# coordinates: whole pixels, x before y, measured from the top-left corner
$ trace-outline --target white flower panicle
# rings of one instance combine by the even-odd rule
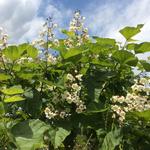
[[[78,113],[82,113],[86,108],[85,104],[84,103],[80,98],[81,86],[80,84],[82,80],[82,76],[84,75],[80,74],[76,74],[79,72],[76,70],[75,70],[76,75],[74,76],[71,74],[67,74],[66,78],[68,82],[67,87],[69,91],[65,91],[62,95],[63,99],[67,101],[70,105],[72,103],[76,104],[76,108],[77,106],[76,111]],[[76,82],[77,81],[79,82]]]
[[[4,33],[4,30],[1,26],[0,28],[0,49],[6,48],[8,41],[8,34]]]
[[[73,19],[70,22],[69,31],[74,33],[76,37],[76,38],[75,42],[73,38],[71,38],[71,37],[65,40],[65,44],[67,48],[67,49],[71,48],[75,46],[80,46],[84,43],[83,42],[89,39],[88,30],[89,29],[84,27],[84,23],[85,17],[81,16],[81,14],[79,10],[78,10],[76,11],[75,11]],[[76,43],[76,45],[73,44]]]
[[[76,12],[75,10],[74,16],[71,22],[70,23],[69,31],[78,32],[78,31],[82,31],[84,27],[83,26],[85,18],[86,17],[82,17],[80,12],[78,9]]]
[[[80,97],[81,91],[82,87],[81,89],[82,76],[83,76],[82,74],[78,74],[78,71],[76,70],[75,69],[74,74],[68,73],[66,76],[66,81],[65,85],[66,89],[65,91],[60,93],[56,90],[57,88],[56,86],[54,91],[51,87],[50,90],[53,93],[52,100],[55,103],[64,102],[68,102],[66,103],[70,104],[74,103],[76,106],[76,112],[79,113],[83,113],[81,112],[85,111],[86,107],[85,103],[82,101]],[[45,110],[45,114],[48,119],[51,119],[57,116],[58,117],[62,118],[70,116],[72,114],[66,113],[67,112],[63,111],[59,113],[58,114],[58,110],[57,113],[52,111],[47,107]]]
[[[46,21],[43,26],[43,28],[40,32],[39,35],[39,39],[36,40],[32,42],[32,45],[37,46],[35,45],[42,46],[48,41],[49,41],[53,42],[53,44],[58,46],[59,45],[59,41],[60,40],[56,39],[54,32],[58,25],[55,23],[53,23],[53,21],[51,17],[48,17]],[[50,43],[49,46],[50,48]]]
[[[149,79],[143,78],[142,77],[139,81],[135,81],[137,82],[130,88],[132,88],[132,92],[126,94],[128,95],[124,96],[113,96],[112,99],[113,104],[111,108],[114,113],[113,114],[112,118],[116,118],[118,115],[119,121],[122,124],[124,122],[126,113],[129,112],[136,111],[140,112],[142,111],[149,110],[150,108],[150,100],[148,99],[150,88],[149,83],[150,85]],[[143,93],[144,91],[144,95]]]

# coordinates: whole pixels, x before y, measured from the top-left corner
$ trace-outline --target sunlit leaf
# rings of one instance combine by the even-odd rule
[[[0,81],[5,81],[11,78],[11,77],[12,76],[1,73],[0,76]]]
[[[9,46],[3,50],[3,53],[5,56],[13,61],[18,59],[21,58],[21,54],[24,52],[21,50],[19,50],[17,46]]]
[[[4,102],[7,103],[16,102],[25,100],[26,99],[20,96],[16,95],[14,96],[8,97],[4,99]]]
[[[134,36],[140,32],[141,32],[141,28],[145,25],[141,24],[138,24],[140,25],[137,25],[137,27],[126,27],[120,30],[119,32],[125,37],[127,41],[129,40]]]
[[[8,95],[20,94],[24,93],[24,90],[19,86],[13,86],[13,87],[1,90],[2,93]]]

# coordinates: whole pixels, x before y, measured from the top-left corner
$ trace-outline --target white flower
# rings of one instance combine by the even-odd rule
[[[81,74],[79,74],[75,76],[79,81],[82,81],[82,76],[84,75]]]
[[[67,74],[66,79],[72,81],[74,81],[75,80],[73,76],[71,75],[73,74]]]
[[[61,118],[65,118],[66,114],[67,113],[63,111],[62,112],[61,111],[59,115]]]
[[[110,108],[114,111],[117,112],[121,110],[121,109],[118,105],[114,105]]]
[[[141,78],[139,82],[140,83],[144,85],[148,83],[148,80],[145,78]]]
[[[53,27],[56,28],[59,26],[55,23],[54,25],[53,23]]]
[[[57,62],[57,58],[53,56],[50,54],[49,53],[47,60],[49,62],[52,64],[56,64]]]
[[[72,89],[77,90],[75,91],[80,91],[81,89],[81,85],[80,87],[77,83],[73,83],[75,84],[72,84]]]
[[[58,47],[59,43],[59,40],[58,39],[54,39],[54,41],[53,41],[55,45],[57,45]]]
[[[50,119],[54,118],[57,114],[53,112],[47,107],[46,107],[44,111],[46,116],[46,118]]]

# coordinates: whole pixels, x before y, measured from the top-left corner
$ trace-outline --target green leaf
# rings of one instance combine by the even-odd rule
[[[102,146],[100,149],[101,150],[113,150],[117,147],[115,146],[118,146],[122,140],[122,136],[120,132],[120,129],[116,129],[112,131],[111,131],[108,133],[107,134],[104,139]]]
[[[5,110],[4,105],[1,101],[0,104],[0,115],[1,115],[5,114]]]
[[[68,52],[65,53],[64,58],[65,59],[67,59],[81,54],[87,52],[87,50],[82,51],[81,49],[69,49]]]
[[[25,93],[24,94],[26,98],[26,104],[24,110],[34,118],[38,118],[41,112],[42,104],[42,98],[40,92],[36,91],[38,90],[32,90],[34,91],[29,91]]]
[[[150,69],[150,63],[149,63],[145,60],[140,60],[140,62],[145,70],[146,71],[148,71],[149,73]]]
[[[130,43],[126,46],[128,50],[134,50],[135,48],[138,44],[132,43]]]
[[[30,57],[35,58],[38,56],[38,49],[30,45],[28,45],[27,49],[27,53]]]
[[[5,56],[13,61],[18,59],[22,57],[21,56],[23,52],[22,50],[19,50],[17,46],[9,46],[2,51]]]
[[[69,37],[75,37],[75,33],[73,31],[69,31],[64,29],[63,28],[62,33],[68,36]]]
[[[112,56],[114,58],[121,64],[127,64],[131,66],[136,66],[138,61],[138,58],[136,57],[135,56],[133,53],[123,50],[119,50],[119,51],[114,52]]]
[[[150,42],[144,42],[140,44],[137,44],[134,49],[135,51],[135,53],[139,53],[150,52]]]
[[[141,32],[141,28],[145,25],[142,24],[138,24],[140,25],[137,25],[137,27],[126,27],[124,28],[119,31],[126,39],[128,41],[134,36],[140,32]]]
[[[21,78],[25,80],[31,79],[35,76],[39,74],[31,73],[19,73],[17,74],[19,78]]]
[[[16,95],[14,96],[12,96],[4,99],[5,104],[6,103],[10,103],[13,102],[22,101],[26,99],[20,96]]]
[[[38,55],[38,49],[33,46],[28,44],[29,43],[24,43],[20,45],[19,44],[18,49],[22,51],[26,51],[27,55],[32,58],[36,58]]]
[[[20,150],[34,150],[39,148],[43,148],[44,147],[44,143],[43,139],[44,133],[51,127],[47,125],[43,122],[37,119],[38,120],[32,119],[24,121],[20,123],[19,123],[12,128],[12,132],[16,140],[17,144],[18,145]]]
[[[113,65],[113,64],[110,60],[106,59],[108,60],[98,60],[94,59],[93,61],[92,59],[92,64],[99,65],[105,67],[112,67]]]
[[[101,102],[98,103],[98,102],[92,102],[87,105],[87,109],[86,109],[86,112],[82,114],[85,114],[85,115],[95,114],[95,113],[101,113],[101,112],[104,112],[108,110],[109,109],[104,107],[104,105]],[[99,101],[99,100],[97,100],[97,101]],[[98,96],[99,97],[99,95]],[[96,98],[95,99],[96,99]],[[98,99],[98,98],[97,98]],[[95,101],[96,101],[96,100]]]
[[[116,42],[115,39],[106,38],[102,38],[94,36],[93,37],[97,42],[98,43],[101,45],[110,45],[115,46]]]
[[[11,77],[12,76],[8,75],[1,73],[0,76],[0,81],[5,81],[9,79],[11,79]]]
[[[58,129],[54,130],[54,129],[49,131],[49,132],[51,139],[51,143],[53,144],[54,148],[57,148],[62,145],[62,143],[65,139],[70,133],[70,131],[66,130],[63,128],[59,127]]]
[[[20,94],[24,93],[24,90],[19,86],[13,86],[13,87],[6,89],[1,90],[2,93],[7,95],[11,95]]]
[[[147,111],[139,112],[135,112],[134,115],[135,115],[139,118],[143,120],[144,119],[146,121],[150,121],[150,110],[145,110]]]

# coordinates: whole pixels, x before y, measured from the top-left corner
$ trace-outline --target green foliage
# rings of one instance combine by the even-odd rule
[[[116,147],[117,146],[121,143],[122,139],[122,136],[120,132],[120,129],[117,129],[113,130],[108,133],[107,134],[104,139],[102,146],[100,149],[103,150],[114,150]]]
[[[43,136],[44,132],[46,132],[49,128],[50,127],[43,122],[39,120],[29,119],[31,120],[27,120],[17,124],[11,129],[12,131],[12,133],[15,138],[16,142],[18,146],[21,150],[34,150],[38,148],[43,148],[44,146]]]
[[[139,59],[136,54],[149,52],[150,42],[138,43],[131,38],[141,31],[142,26],[144,25],[140,24],[135,27],[126,27],[119,31],[126,39],[126,44],[120,44],[115,39],[105,38],[94,36],[90,38],[85,38],[86,29],[83,33],[71,31],[61,30],[66,37],[57,41],[51,40],[46,41],[39,46],[35,47],[28,43],[12,46],[8,46],[0,51],[0,149],[21,150],[42,150],[46,149],[55,150],[61,149],[72,150],[77,150],[81,149],[86,150],[129,150],[148,149],[150,146],[149,123],[150,119],[149,110],[140,112],[134,111],[126,115],[125,120],[125,124],[118,124],[118,118],[112,118],[112,97],[116,95],[125,96],[130,91],[135,79],[139,79],[142,73],[150,72],[150,66],[149,61]],[[49,54],[49,49],[59,52],[57,59]],[[141,72],[135,77],[133,69],[136,68]],[[40,55],[41,47],[44,52]],[[141,92],[143,96],[147,93]]]
[[[53,129],[53,128],[49,131],[50,139],[51,142],[55,149],[60,148],[58,147],[63,146],[62,143],[65,139],[70,133],[70,131],[68,131],[60,127],[57,129]]]
[[[125,37],[127,41],[131,41],[133,36],[134,36],[140,32],[141,32],[141,28],[145,25],[141,24],[138,24],[137,27],[126,27],[120,30],[120,33]]]

